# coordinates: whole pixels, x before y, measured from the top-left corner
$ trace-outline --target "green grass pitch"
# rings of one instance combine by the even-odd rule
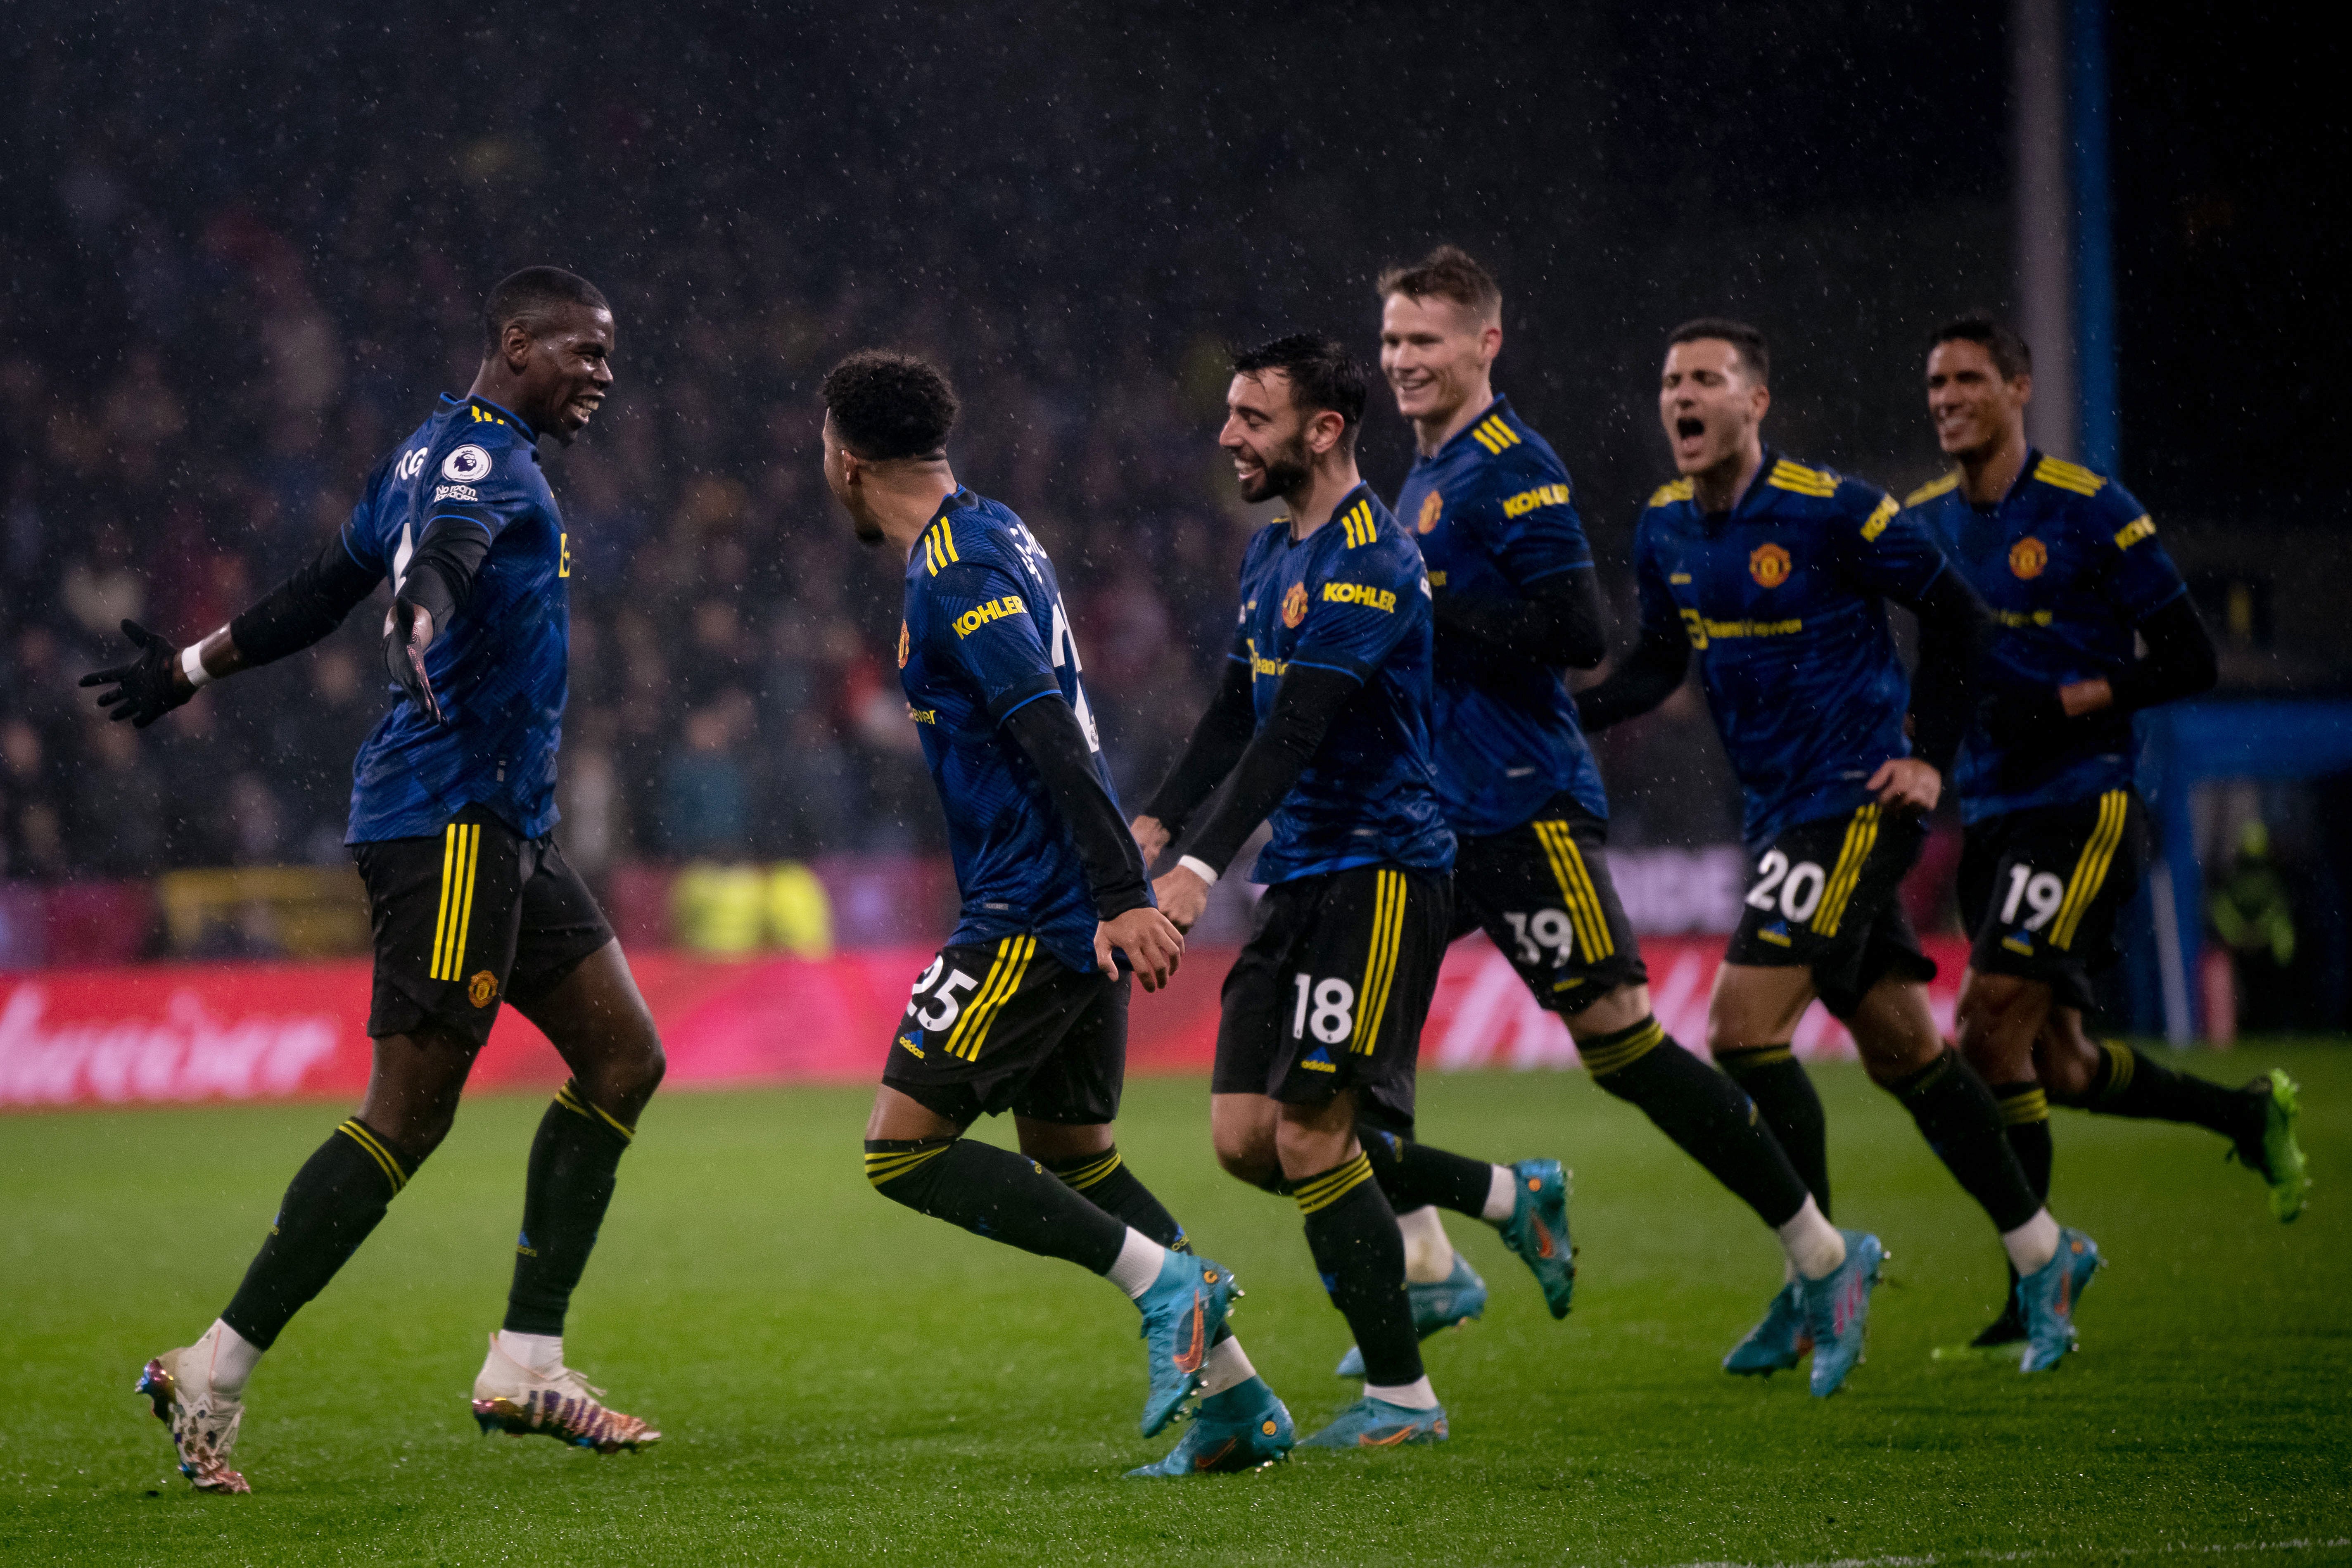
[[[239,1500],[193,1495],[131,1384],[144,1357],[197,1334],[230,1294],[291,1173],[341,1112],[322,1105],[0,1118],[0,1562],[731,1563],[1523,1563],[2119,1562],[2217,1554],[2251,1564],[2352,1559],[2352,1048],[2282,1045],[2189,1062],[2231,1082],[2278,1061],[2303,1081],[2315,1198],[2298,1224],[2272,1222],[2259,1184],[2201,1131],[2058,1112],[2058,1215],[2094,1234],[2113,1259],[2082,1308],[2084,1349],[2051,1377],[1929,1359],[1989,1318],[2003,1283],[1998,1246],[1896,1107],[1848,1066],[1822,1068],[1840,1219],[1877,1229],[1893,1253],[1865,1362],[1836,1399],[1812,1401],[1799,1377],[1735,1381],[1716,1366],[1780,1281],[1776,1247],[1748,1215],[1638,1117],[1573,1074],[1430,1076],[1422,1131],[1434,1143],[1500,1158],[1554,1152],[1572,1165],[1582,1270],[1573,1316],[1553,1322],[1522,1268],[1483,1226],[1450,1226],[1495,1292],[1486,1318],[1427,1346],[1454,1435],[1439,1449],[1312,1457],[1251,1476],[1142,1484],[1120,1477],[1168,1446],[1134,1434],[1143,1382],[1133,1311],[1104,1282],[919,1218],[872,1194],[859,1171],[862,1089],[671,1094],[649,1111],[569,1329],[570,1359],[668,1435],[648,1454],[607,1458],[476,1432],[463,1402],[502,1303],[536,1100],[481,1097],[352,1266],[291,1327],[255,1379],[237,1460],[257,1490]],[[1314,1281],[1295,1210],[1213,1170],[1201,1081],[1131,1085],[1121,1147],[1247,1293],[1234,1326],[1307,1431],[1351,1394],[1329,1371],[1349,1337]]]

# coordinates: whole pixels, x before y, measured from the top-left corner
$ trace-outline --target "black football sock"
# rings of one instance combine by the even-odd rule
[[[1764,1122],[1813,1196],[1824,1218],[1832,1213],[1827,1167],[1825,1115],[1816,1090],[1802,1065],[1794,1058],[1790,1047],[1785,1043],[1728,1049],[1716,1053],[1717,1062],[1755,1104]]]
[[[289,1187],[269,1234],[221,1319],[242,1338],[266,1351],[298,1310],[315,1298],[384,1216],[390,1199],[403,1188],[420,1162],[354,1118],[342,1122],[302,1166]]]
[[[593,1247],[614,1189],[617,1164],[635,1132],[585,1099],[574,1081],[566,1081],[545,1112],[532,1144],[528,1167],[523,1216],[504,1329],[519,1333],[561,1335],[570,1299]]]
[[[2202,1126],[2239,1142],[2260,1141],[2264,1126],[2264,1099],[2171,1068],[2128,1046],[2100,1040],[2100,1062],[2086,1094],[2069,1103],[2098,1114],[2168,1121]]]
[[[1370,1158],[1360,1152],[1339,1166],[1298,1181],[1295,1195],[1303,1215],[1309,1250],[1330,1299],[1348,1321],[1363,1357],[1368,1384],[1391,1387],[1412,1384],[1425,1375],[1406,1289],[1404,1249],[1393,1210],[1374,1177]]]
[[[1193,1250],[1181,1224],[1150,1189],[1141,1183],[1115,1147],[1103,1152],[1041,1163],[1076,1193],[1133,1229],[1171,1250],[1190,1253]],[[1212,1343],[1232,1337],[1230,1326],[1221,1323]]]
[[[959,1137],[930,1140],[866,1140],[865,1160],[867,1180],[883,1194],[921,1213],[1030,1252],[1067,1260],[1097,1274],[1107,1274],[1119,1256],[1128,1227],[1025,1155]]]
[[[1580,1055],[1599,1088],[1642,1109],[1659,1129],[1777,1230],[1801,1211],[1809,1189],[1782,1148],[1760,1121],[1759,1109],[1734,1081],[1673,1041],[1653,1016],[1628,1029],[1578,1043]]]
[[[2050,1127],[2047,1097],[2039,1082],[2026,1081],[1992,1087],[2009,1140],[2034,1194],[2046,1205],[2051,1184],[2054,1151]]]
[[[1359,1142],[1392,1210],[1400,1214],[1432,1205],[1475,1218],[1482,1218],[1493,1184],[1493,1163],[1461,1156],[1361,1124],[1356,1129]]]
[[[1989,1089],[1958,1053],[1947,1047],[1926,1068],[1885,1086],[1907,1109],[1931,1148],[2004,1235],[2023,1225],[2043,1207],[2008,1140],[2000,1108]]]

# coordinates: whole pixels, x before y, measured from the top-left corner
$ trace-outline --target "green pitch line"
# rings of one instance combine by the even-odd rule
[[[0,1563],[977,1562],[1014,1563],[1722,1563],[2129,1562],[2211,1552],[2281,1563],[2345,1555],[2352,1351],[2352,1047],[2251,1046],[2190,1065],[2232,1082],[2277,1062],[2302,1081],[2313,1203],[2292,1227],[2269,1218],[2262,1185],[2202,1131],[2058,1112],[2057,1209],[2115,1260],[2083,1309],[2083,1352],[2047,1379],[1929,1358],[1990,1318],[2004,1279],[2000,1250],[1897,1108],[1851,1068],[1822,1069],[1840,1222],[1877,1229],[1893,1253],[1866,1361],[1833,1401],[1810,1400],[1800,1379],[1732,1380],[1716,1365],[1780,1280],[1777,1250],[1760,1226],[1634,1113],[1572,1074],[1433,1076],[1424,1086],[1424,1135],[1493,1158],[1556,1153],[1576,1171],[1577,1308],[1558,1324],[1491,1231],[1457,1220],[1452,1228],[1495,1292],[1486,1318],[1426,1347],[1454,1436],[1436,1450],[1307,1458],[1259,1475],[1151,1485],[1119,1479],[1167,1446],[1133,1436],[1143,1375],[1132,1310],[1105,1282],[928,1223],[875,1196],[860,1173],[860,1090],[669,1094],[648,1111],[569,1329],[572,1363],[668,1435],[653,1453],[608,1458],[476,1433],[465,1400],[506,1285],[537,1098],[477,1100],[352,1266],[290,1329],[254,1379],[237,1462],[257,1490],[241,1500],[192,1496],[131,1384],[147,1355],[193,1338],[230,1294],[291,1173],[346,1108],[327,1105],[0,1117]],[[1210,1163],[1204,1083],[1150,1079],[1131,1087],[1125,1155],[1248,1289],[1234,1326],[1307,1430],[1355,1393],[1329,1374],[1349,1336],[1311,1275],[1294,1206],[1237,1185]]]

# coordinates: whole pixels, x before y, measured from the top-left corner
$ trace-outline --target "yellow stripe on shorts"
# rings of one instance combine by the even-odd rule
[[[1810,923],[1813,931],[1823,936],[1834,937],[1853,893],[1874,845],[1879,826],[1881,808],[1874,803],[1858,808],[1850,823],[1841,853],[1822,894],[1821,903]]]
[[[1381,868],[1375,873],[1375,906],[1367,965],[1357,1000],[1356,1025],[1350,1046],[1353,1052],[1369,1055],[1374,1051],[1391,990],[1402,940],[1408,888],[1402,872]]]
[[[2103,792],[2093,832],[2070,879],[2057,918],[2052,924],[2049,940],[2054,948],[2068,950],[2086,910],[2102,885],[2123,834],[2128,813],[2128,793],[2121,789]]]
[[[1552,868],[1575,938],[1577,951],[1588,964],[1613,955],[1613,939],[1581,852],[1566,819],[1537,820],[1531,824]]]
[[[450,824],[445,830],[445,851],[434,947],[427,976],[436,981],[454,982],[461,977],[478,869],[481,827],[478,825]]]
[[[1002,939],[989,974],[981,990],[953,1026],[944,1048],[950,1055],[976,1061],[994,1017],[1008,999],[1019,989],[1037,943],[1034,936],[1023,934]]]

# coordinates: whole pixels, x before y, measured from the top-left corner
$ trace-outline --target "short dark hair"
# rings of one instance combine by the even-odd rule
[[[826,374],[819,392],[841,440],[856,455],[870,461],[941,458],[960,405],[947,376],[930,363],[911,354],[882,350],[862,350],[846,356]]]
[[[528,331],[532,331],[551,308],[570,303],[609,311],[608,300],[595,286],[577,275],[555,267],[540,266],[523,268],[504,279],[491,290],[484,308],[485,353],[496,353],[500,346],[506,326],[520,319]]]
[[[1760,330],[1738,321],[1721,317],[1701,317],[1686,321],[1669,333],[1668,346],[1702,340],[1720,340],[1731,343],[1754,381],[1760,385],[1769,385],[1769,352],[1767,341]]]
[[[1488,270],[1462,248],[1447,244],[1439,246],[1411,266],[1390,266],[1378,276],[1377,291],[1381,300],[1397,292],[1416,300],[1434,296],[1449,299],[1484,318],[1498,313],[1502,291]]]
[[[2021,335],[1990,311],[1976,311],[1947,322],[1937,330],[1929,344],[1930,351],[1948,341],[1968,341],[1985,346],[2003,381],[2013,381],[2032,372],[2031,348]]]
[[[1268,370],[1281,370],[1288,379],[1294,402],[1304,410],[1338,412],[1343,421],[1342,444],[1351,446],[1362,418],[1368,396],[1369,380],[1363,368],[1340,342],[1308,332],[1283,336],[1234,358],[1234,374],[1255,377]]]

